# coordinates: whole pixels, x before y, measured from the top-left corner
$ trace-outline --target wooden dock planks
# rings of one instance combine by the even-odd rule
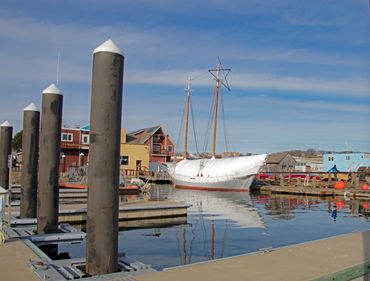
[[[21,240],[17,240],[15,241],[10,241],[0,246],[0,280],[9,281],[19,281],[23,280],[32,281],[40,281],[36,274],[30,268],[27,263],[29,259],[36,260],[36,261],[41,259]]]
[[[354,233],[277,249],[267,252],[260,252],[180,267],[175,268],[156,273],[151,273],[135,276],[136,281],[165,281],[169,280],[186,281],[190,280],[194,281],[213,280],[211,281],[231,280],[235,281],[242,280],[274,281],[279,280],[289,281],[320,280],[350,280],[348,279],[337,279],[341,277],[340,272],[347,275],[361,267],[370,262],[370,231]],[[352,275],[352,279],[358,276]],[[348,271],[343,273],[344,268]],[[358,274],[367,273],[363,271]],[[336,279],[332,279],[335,275]]]

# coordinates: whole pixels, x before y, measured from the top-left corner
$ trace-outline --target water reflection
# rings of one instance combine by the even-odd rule
[[[164,268],[237,255],[257,251],[262,248],[275,247],[280,247],[352,232],[358,230],[365,230],[369,228],[368,220],[369,206],[368,201],[352,200],[341,197],[329,198],[283,195],[273,195],[233,192],[211,192],[174,189],[171,185],[163,186],[154,186],[151,192],[152,200],[159,200],[168,199],[178,201],[184,201],[192,205],[187,216],[181,220],[167,221],[153,220],[157,223],[153,225],[153,221],[141,222],[139,229],[136,221],[134,226],[127,222],[121,222],[124,226],[120,232],[119,239],[119,251],[148,264],[159,270]],[[72,257],[82,257],[85,251],[84,243],[70,251]],[[121,197],[121,201],[142,200],[141,195],[133,197]],[[71,246],[65,245],[60,250],[64,250]]]
[[[367,221],[370,212],[368,201],[338,197],[325,197],[307,196],[285,195],[281,195],[273,194],[265,195],[257,193],[250,193],[256,205],[257,204],[263,205],[266,214],[278,220],[292,220],[299,214],[306,213],[311,210],[314,211],[320,208],[320,210],[326,206],[326,210],[333,219],[337,219],[338,212],[350,217],[362,217]]]
[[[173,188],[170,184],[165,186],[155,186],[152,192],[152,196],[153,200],[173,199],[173,200],[185,202],[192,205],[188,212],[198,215],[200,220],[204,223],[204,219],[215,220],[227,220],[235,225],[233,227],[252,228],[264,228],[265,226],[262,219],[257,210],[253,205],[249,192],[215,192],[209,191],[187,190]]]
[[[333,218],[334,222],[336,221],[337,217],[337,209],[335,205],[332,211],[331,217]]]

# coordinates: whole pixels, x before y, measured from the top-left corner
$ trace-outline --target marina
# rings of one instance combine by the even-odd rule
[[[11,1],[1,6],[0,55],[2,59],[0,125],[0,280],[9,281],[85,281],[204,281],[364,281],[370,279],[370,167],[368,66],[365,62],[368,54],[367,27],[370,2],[337,0],[335,4],[316,1],[238,1],[164,2],[94,1],[90,3],[51,3],[47,6],[36,0],[28,5]]]
[[[354,253],[361,253],[356,249],[362,247],[363,239],[368,240],[369,232],[361,233],[369,228],[368,222],[369,201],[341,197],[322,197],[236,192],[209,192],[177,189],[170,185],[155,185],[151,192],[152,201],[173,200],[191,205],[186,219],[173,224],[158,221],[155,226],[150,224],[144,225],[120,226],[119,243],[119,252],[148,265],[152,270],[165,271],[154,275],[150,273],[130,275],[131,280],[171,280],[174,275],[191,276],[196,281],[209,275],[215,278],[224,278],[214,267],[221,269],[223,273],[240,280],[247,272],[259,280],[275,280],[270,277],[281,273],[279,262],[292,269],[301,268],[298,272],[291,276],[287,275],[284,280],[332,280],[318,277],[333,276],[344,269],[351,269],[349,273],[353,274],[359,264],[367,264],[368,260],[366,256],[353,256]],[[69,256],[70,263],[82,259],[85,251],[85,243],[83,239],[78,243],[58,242],[58,253]],[[261,271],[259,267],[265,264],[275,264],[268,269]],[[131,195],[121,195],[121,201],[127,201]],[[310,260],[310,267],[304,266],[304,260]],[[336,257],[332,264],[327,262],[330,257]],[[328,265],[326,267],[317,266],[311,262]],[[328,247],[328,251],[319,251],[324,247]],[[342,237],[329,238],[337,235],[346,235]],[[302,257],[297,260],[295,252]],[[335,209],[337,211],[336,216],[332,216]],[[142,200],[139,194],[137,200]],[[300,279],[293,279],[300,275]]]

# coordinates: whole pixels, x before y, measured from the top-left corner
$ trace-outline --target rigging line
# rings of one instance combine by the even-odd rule
[[[215,95],[213,95],[212,105],[211,106],[209,115],[208,119],[208,123],[206,128],[205,139],[203,148],[203,152],[206,152],[208,147],[209,140],[211,128],[213,120],[213,118],[215,107]]]
[[[181,120],[180,125],[179,132],[176,144],[176,147],[180,147],[179,146],[181,140],[184,122],[185,114],[186,103],[187,97],[185,97],[185,104],[184,102],[185,106],[183,108]]]
[[[203,72],[205,73],[200,73],[200,74],[192,78],[191,79],[191,80],[195,80],[201,77],[206,75],[207,74],[209,73],[207,72]]]
[[[194,112],[192,103],[192,99],[190,99],[190,108],[192,120],[192,125],[194,138],[196,149],[197,154],[199,155],[199,150],[197,137],[195,123]]]
[[[223,95],[222,91],[220,91],[221,95],[220,94],[221,98],[222,115],[223,122],[224,136],[225,140],[226,152],[229,152],[229,141],[227,128],[226,123],[226,118],[224,108],[224,104]]]
[[[56,75],[56,84],[58,87],[59,81],[59,77],[60,61],[60,50],[58,50],[57,64]]]

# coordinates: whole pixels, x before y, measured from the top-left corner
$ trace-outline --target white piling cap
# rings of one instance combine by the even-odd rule
[[[123,53],[115,43],[110,39],[109,39],[95,49],[94,50],[93,54],[100,52],[108,52],[115,53],[119,54],[123,56]]]
[[[1,127],[12,127],[11,123],[8,121],[4,121],[6,122],[3,122],[0,126]]]
[[[58,89],[54,83],[52,84],[48,87],[45,89],[44,89],[42,93],[45,94],[57,94],[62,95],[62,92]]]
[[[0,193],[1,195],[9,193],[8,192],[8,190],[7,190],[0,186]]]
[[[40,111],[37,106],[33,103],[29,104],[26,108],[25,106],[24,111],[35,111],[39,112]]]

